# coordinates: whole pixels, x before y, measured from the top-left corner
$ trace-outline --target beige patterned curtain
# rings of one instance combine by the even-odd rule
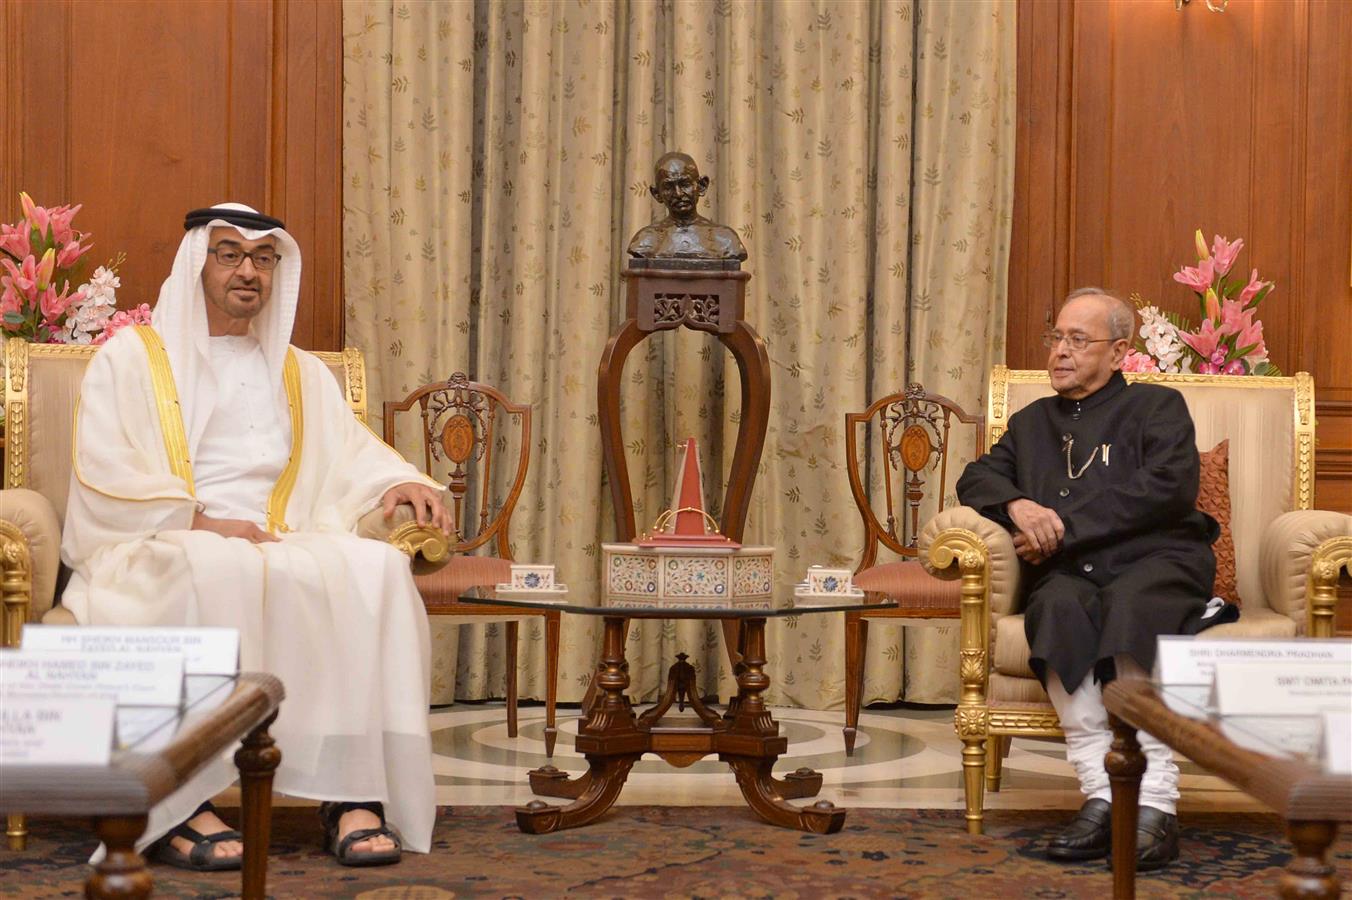
[[[619,269],[629,237],[660,212],[647,195],[653,161],[666,150],[686,150],[713,181],[702,212],[737,229],[749,251],[748,319],[767,341],[773,372],[773,408],[746,539],[776,546],[777,589],[788,593],[810,564],[855,565],[863,536],[844,469],[843,416],[912,379],[979,410],[986,370],[1001,358],[1013,172],[1014,9],[1011,0],[826,2],[716,0],[393,3],[345,2],[344,141],[347,340],[366,352],[372,398],[396,399],[424,383],[462,370],[534,408],[537,438],[512,537],[517,559],[553,562],[577,597],[595,596],[601,543],[614,537],[595,416],[595,365],[624,308]],[[669,500],[678,439],[698,437],[715,516],[736,432],[738,374],[730,356],[710,337],[685,332],[652,338],[627,363],[623,416],[639,522],[650,523]],[[957,681],[953,629],[873,627],[864,700],[953,701]],[[769,627],[775,702],[824,709],[843,702],[843,622],[828,613],[778,621]],[[632,627],[629,654],[634,693],[654,694],[677,650],[689,653],[708,692],[728,696],[733,686],[718,632],[700,623],[651,622]],[[503,695],[501,626],[434,626],[435,701]],[[559,698],[579,699],[594,666],[600,623],[565,615]],[[543,697],[543,640],[537,626],[525,626],[519,674],[522,696]]]

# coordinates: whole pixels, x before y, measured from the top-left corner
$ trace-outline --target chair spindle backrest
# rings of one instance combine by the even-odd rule
[[[520,495],[528,469],[532,414],[529,405],[517,405],[491,386],[469,380],[465,373],[454,373],[448,380],[422,386],[401,401],[384,403],[384,440],[395,446],[397,416],[418,406],[425,472],[443,480],[451,496],[452,511],[457,529],[455,552],[468,553],[494,540],[496,556],[511,559],[509,541],[510,519]],[[506,497],[499,503],[494,500],[501,492],[494,490],[503,477],[495,468],[514,442],[520,453]]]
[[[846,445],[847,467],[852,493],[865,527],[865,548],[858,567],[859,571],[876,564],[879,543],[903,557],[917,557],[922,510],[926,497],[936,490],[937,511],[944,509],[944,496],[948,483],[950,440],[955,425],[973,426],[972,448],[977,457],[983,451],[984,415],[969,414],[948,397],[927,393],[921,384],[912,384],[903,392],[891,394],[873,402],[864,412],[846,414]],[[869,493],[870,476],[873,472],[881,487],[882,518]],[[866,451],[860,453],[860,433]],[[937,484],[932,480],[937,470]]]

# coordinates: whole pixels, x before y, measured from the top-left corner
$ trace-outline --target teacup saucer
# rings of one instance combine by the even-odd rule
[[[853,588],[848,592],[824,593],[811,593],[805,584],[795,585],[794,594],[795,606],[828,606],[848,603],[861,600],[865,597],[865,592],[858,588]]]

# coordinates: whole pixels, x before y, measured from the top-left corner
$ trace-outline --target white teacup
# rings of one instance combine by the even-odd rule
[[[808,592],[814,594],[850,594],[852,587],[852,571],[848,569],[837,569],[814,566],[809,568],[807,576]]]
[[[512,564],[511,569],[511,585],[513,589],[522,590],[549,590],[555,588],[555,566],[551,565],[523,564]]]

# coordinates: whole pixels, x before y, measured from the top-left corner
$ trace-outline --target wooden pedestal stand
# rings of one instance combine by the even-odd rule
[[[817,795],[822,775],[803,768],[780,780],[770,772],[787,745],[761,696],[771,683],[765,672],[765,617],[723,619],[723,628],[739,691],[723,714],[706,707],[699,699],[694,670],[681,654],[670,670],[665,693],[655,706],[637,715],[625,693],[630,681],[624,653],[629,617],[660,617],[660,609],[605,616],[604,647],[575,747],[588,759],[589,770],[575,780],[550,765],[529,773],[533,792],[575,801],[556,808],[538,800],[516,810],[519,828],[529,833],[544,833],[588,823],[603,814],[615,801],[634,762],[650,751],[675,766],[687,766],[712,753],[732,767],[747,803],[770,823],[817,833],[832,833],[842,828],[845,812],[826,801],[801,809],[785,801]],[[605,347],[598,369],[598,406],[605,467],[611,488],[618,540],[631,543],[637,534],[620,417],[620,397],[624,362],[632,350],[652,333],[685,327],[714,334],[735,357],[741,380],[741,411],[735,451],[722,508],[721,534],[739,543],[742,539],[752,490],[767,430],[770,405],[770,371],[764,343],[744,318],[746,284],[750,277],[734,260],[636,260],[622,273],[627,282],[627,317]],[[682,713],[688,704],[693,715],[673,722],[666,719],[674,703]]]

